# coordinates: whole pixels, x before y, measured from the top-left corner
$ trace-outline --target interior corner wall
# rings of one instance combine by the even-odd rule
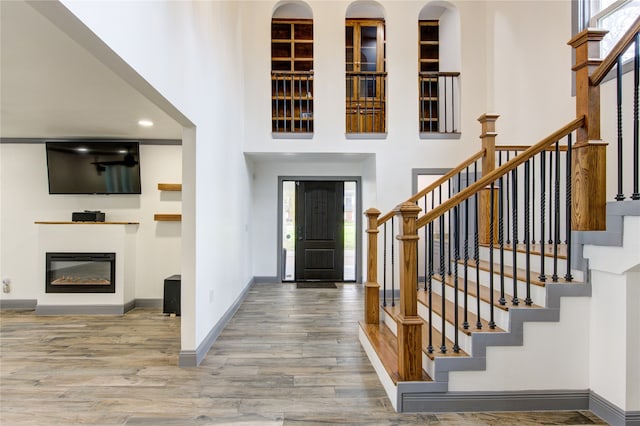
[[[240,2],[112,2],[108,1],[88,2],[63,1],[64,5],[80,19],[195,126],[187,132],[193,137],[193,145],[184,150],[183,167],[192,167],[192,180],[183,200],[183,221],[193,221],[182,240],[183,251],[193,253],[196,259],[183,258],[182,273],[194,281],[182,280],[183,292],[188,298],[182,300],[182,351],[196,351],[243,291],[251,279],[251,258],[248,252],[250,212],[248,199],[250,188],[247,170],[241,147],[244,136],[243,115],[244,84],[238,70],[243,68],[242,27],[239,14]]]

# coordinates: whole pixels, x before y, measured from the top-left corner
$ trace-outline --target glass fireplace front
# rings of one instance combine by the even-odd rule
[[[46,293],[115,293],[115,253],[46,253]]]

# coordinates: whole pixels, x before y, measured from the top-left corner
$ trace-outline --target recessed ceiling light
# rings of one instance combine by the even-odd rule
[[[150,127],[154,125],[154,124],[151,120],[143,119],[142,119],[138,121],[138,123],[139,125],[145,127]]]
[[[78,147],[77,150],[79,152],[88,152],[88,148],[84,147]]]

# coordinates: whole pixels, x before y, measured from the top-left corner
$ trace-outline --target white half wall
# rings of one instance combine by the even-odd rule
[[[600,396],[625,411],[640,411],[640,332],[640,324],[638,310],[640,303],[640,233],[640,216],[624,216],[624,226],[623,247],[610,247],[586,245],[584,249],[584,257],[589,260],[593,290],[591,301],[590,342],[591,361],[590,366],[591,389]]]

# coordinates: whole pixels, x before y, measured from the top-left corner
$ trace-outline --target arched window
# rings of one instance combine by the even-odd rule
[[[447,2],[431,2],[420,11],[418,24],[419,44],[418,48],[419,68],[418,72],[419,88],[419,130],[422,137],[455,136],[459,134],[460,112],[460,32],[459,15],[454,6]]]
[[[385,54],[385,25],[383,9],[376,3],[368,1],[362,1],[351,4],[347,10],[345,25],[346,98],[346,133],[386,133],[386,77]]]
[[[271,73],[272,95],[272,133],[313,133],[313,25],[312,12],[308,5],[301,2],[284,3],[276,8],[272,16],[271,31]]]

